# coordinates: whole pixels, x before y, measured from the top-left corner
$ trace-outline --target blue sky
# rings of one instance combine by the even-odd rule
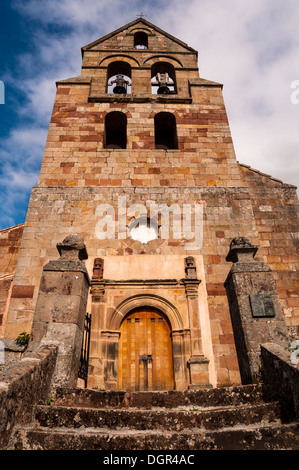
[[[185,42],[199,52],[200,77],[224,83],[223,91],[238,161],[249,165],[284,181],[299,186],[299,104],[291,103],[292,82],[299,80],[299,0],[189,0],[157,1],[109,0],[1,0],[0,52],[1,56],[0,80],[5,83],[5,104],[0,105],[0,229],[24,222],[31,189],[37,183],[55,94],[55,81],[80,74],[81,60],[81,47],[135,19],[142,10],[149,21]]]

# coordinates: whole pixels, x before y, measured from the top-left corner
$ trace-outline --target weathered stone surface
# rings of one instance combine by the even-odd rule
[[[289,337],[286,325],[284,320],[274,279],[270,268],[262,263],[257,262],[253,259],[258,247],[253,247],[245,238],[239,238],[235,244],[231,244],[230,252],[227,259],[235,261],[224,284],[226,288],[230,307],[230,311],[236,344],[242,382],[245,384],[257,380],[260,374],[261,363],[260,358],[260,344],[267,342],[276,342],[282,346],[286,347],[289,341]],[[254,310],[253,300],[254,296],[266,296],[271,299],[271,314],[265,315],[264,311],[260,314]],[[244,262],[244,256],[248,258]]]
[[[101,408],[105,407],[114,408],[145,408],[149,409],[153,407],[165,408],[169,409],[183,407],[234,406],[242,404],[259,404],[263,403],[262,389],[261,385],[254,384],[239,387],[208,388],[197,390],[158,392],[136,392],[114,391],[103,391],[88,389],[81,389],[57,388],[55,391],[55,404],[68,407],[77,406],[82,407]]]
[[[80,363],[80,359],[83,336],[83,332],[79,329],[77,325],[70,323],[50,323],[47,330],[46,341],[52,341],[58,343],[58,351],[55,372],[53,375],[52,384],[53,387],[62,386],[76,386],[78,379],[78,374]]]
[[[36,408],[35,421],[30,427],[20,427],[10,444],[9,449],[49,450],[54,449],[77,450],[190,450],[280,450],[285,449],[294,450],[298,449],[298,425],[294,423],[282,424],[280,418],[280,408],[278,402],[264,403],[261,394],[261,387],[257,385],[178,392],[141,392],[127,393],[119,391],[103,391],[71,389],[57,389],[52,406],[40,405]]]
[[[264,394],[267,400],[279,400],[282,408],[282,414],[284,419],[289,420],[299,417],[299,366],[291,363],[291,352],[275,343],[268,343],[266,344],[262,344],[261,349],[262,373]]]
[[[16,364],[15,364],[0,374],[0,448],[2,449],[7,445],[15,426],[31,422],[33,418],[33,412],[35,404],[45,401],[49,395],[51,384],[52,375],[55,367],[57,346],[44,344],[33,354],[29,354]]]
[[[76,257],[76,251],[79,260],[83,260],[88,259],[88,256],[85,244],[80,236],[76,234],[71,234],[64,239],[63,242],[59,243],[56,245],[59,253],[62,259],[67,259],[74,260]]]
[[[298,425],[292,424],[274,428],[265,426],[242,430],[238,429],[228,431],[194,432],[171,433],[165,430],[159,432],[155,431],[137,432],[120,431],[116,432],[110,431],[93,432],[75,431],[67,433],[62,431],[55,431],[49,432],[42,430],[28,431],[25,439],[26,443],[25,449],[34,450],[53,450],[57,449],[72,450],[143,450],[151,451],[160,450],[256,450],[298,450],[298,441],[297,437]],[[15,448],[20,450],[24,448],[22,442],[22,436],[19,432],[19,441],[16,441]]]
[[[53,382],[53,386],[65,385],[76,386],[79,368],[88,293],[90,283],[88,274],[83,263],[79,258],[86,258],[87,254],[83,240],[77,235],[70,235],[59,245],[60,260],[48,263],[43,272],[33,322],[32,330],[33,344],[30,349],[35,349],[44,338],[48,341],[53,341],[59,344],[57,362]]]
[[[245,237],[236,237],[231,241],[230,245],[230,249],[228,254],[225,261],[232,261],[233,263],[240,262],[252,261],[256,253],[258,248],[254,245]]]
[[[126,409],[128,410],[100,409],[93,409],[74,407],[75,408],[66,407],[39,405],[36,411],[35,418],[40,426],[49,428],[60,427],[77,429],[82,427],[87,428],[107,428],[110,430],[125,428],[131,430],[162,430],[166,429],[170,431],[199,430],[205,431],[212,430],[217,430],[228,427],[237,426],[245,426],[262,422],[266,425],[272,422],[277,422],[280,411],[278,402],[267,404],[239,406],[234,408],[229,408],[225,410],[216,408],[207,410],[198,408],[194,405],[180,409],[171,408],[165,411],[162,407],[158,410]]]

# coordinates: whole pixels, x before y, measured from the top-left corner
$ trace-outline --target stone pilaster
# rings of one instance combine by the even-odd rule
[[[77,383],[86,309],[87,299],[90,282],[86,268],[82,260],[88,257],[84,243],[78,235],[72,235],[65,238],[62,243],[56,244],[61,258],[50,262],[44,266],[32,327],[33,349],[45,338],[59,345],[57,362],[53,385],[74,387]]]
[[[245,237],[238,237],[232,240],[226,260],[234,262],[224,284],[227,293],[239,364],[241,377],[243,384],[254,382],[259,376],[261,363],[260,358],[262,343],[274,342],[284,346],[288,345],[289,338],[271,268],[263,263],[255,261],[254,257],[258,249],[256,245],[252,245]]]
[[[91,333],[89,367],[92,373],[89,382],[89,387],[96,387],[100,389],[106,389],[105,376],[105,369],[107,372],[106,360],[109,338],[110,337],[102,333],[105,329],[105,318],[103,312],[103,307],[105,304],[105,287],[103,283],[99,282],[103,278],[102,274],[103,260],[99,263],[95,259],[94,263],[93,274],[91,282],[91,297],[92,303],[91,307],[92,317],[94,321]],[[101,263],[101,268],[99,269]]]
[[[198,301],[198,287],[201,281],[197,277],[195,262],[193,257],[190,256],[185,259],[185,267],[186,277],[182,281],[185,287],[188,309],[190,332],[191,355],[188,361],[188,365],[190,374],[190,383],[188,387],[193,389],[210,386],[209,381],[209,360],[204,355],[202,349],[202,338],[200,320]]]

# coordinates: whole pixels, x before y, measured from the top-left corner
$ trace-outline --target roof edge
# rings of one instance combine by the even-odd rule
[[[140,22],[144,23],[147,26],[161,33],[177,43],[193,52],[194,52],[197,56],[198,52],[187,44],[175,37],[153,24],[141,17],[134,20],[106,35],[98,39],[87,45],[82,47],[81,50],[82,55],[87,50],[104,41],[108,39],[114,35]]]
[[[56,86],[60,85],[79,84],[83,84],[90,85],[91,81],[91,79],[90,77],[86,77],[79,75],[81,76],[78,76],[66,79],[56,81]]]
[[[297,189],[297,186],[292,184],[283,182],[283,181],[268,174],[264,173],[261,171],[253,168],[249,165],[238,162],[239,165],[250,171],[254,172],[258,174],[274,181],[280,183],[285,186],[291,187],[295,189]]]
[[[25,222],[22,223],[8,227],[1,229],[0,228],[0,233],[2,233],[10,230],[19,228],[20,227],[25,226]]]

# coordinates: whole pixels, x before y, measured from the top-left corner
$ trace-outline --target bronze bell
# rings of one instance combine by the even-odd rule
[[[159,86],[157,93],[160,94],[169,94],[170,92],[170,90],[168,86],[169,82],[169,75],[166,73],[158,73],[156,77],[158,82]]]
[[[110,85],[114,84],[115,82],[116,86],[113,89],[113,93],[116,94],[126,94],[127,92],[127,86],[129,83],[129,82],[125,80],[123,75],[117,75],[115,80],[110,83]]]

